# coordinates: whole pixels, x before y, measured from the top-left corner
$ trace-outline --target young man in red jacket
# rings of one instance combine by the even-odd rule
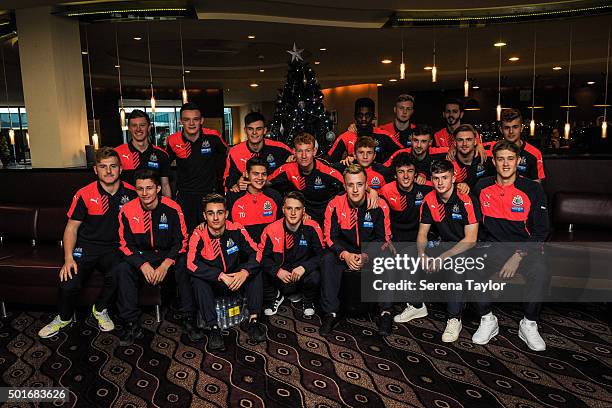
[[[393,112],[394,110],[395,117],[393,121],[380,126],[377,128],[393,135],[394,139],[404,147],[410,147],[412,143],[411,137],[416,125],[410,121],[415,111],[414,107],[415,103],[414,97],[408,94],[402,94],[397,97]]]
[[[285,195],[283,206],[283,218],[269,225],[264,229],[259,247],[258,259],[262,266],[264,273],[264,301],[267,306],[264,310],[264,314],[268,316],[276,314],[286,295],[303,291],[303,316],[311,316],[315,313],[314,304],[319,288],[320,275],[319,266],[324,247],[322,230],[314,220],[303,220],[305,212],[305,202],[303,194],[297,191],[292,191]]]
[[[242,327],[247,333],[251,341],[260,342],[266,338],[263,326],[258,320],[261,313],[263,293],[261,268],[257,260],[257,246],[242,225],[227,221],[228,213],[225,198],[217,194],[210,194],[203,199],[204,217],[207,224],[202,228],[195,229],[189,241],[187,263],[199,308],[210,331],[208,345],[208,350],[224,350],[225,346],[221,331],[217,324],[218,318],[215,308],[215,295],[224,295],[241,290],[246,297],[250,317],[242,323]]]
[[[136,197],[133,187],[120,180],[121,166],[117,152],[109,147],[103,147],[96,151],[94,171],[98,180],[80,189],[74,196],[68,214],[68,220],[63,235],[64,263],[59,273],[60,284],[58,305],[59,313],[52,321],[41,329],[38,334],[42,338],[52,337],[71,323],[78,295],[83,285],[89,278],[96,267],[104,274],[104,287],[98,299],[91,309],[101,331],[112,331],[115,326],[108,313],[108,308],[115,294],[117,284],[113,268],[122,261],[122,255],[118,248],[118,215],[123,205]]]
[[[139,323],[138,288],[142,280],[151,285],[162,285],[170,271],[174,272],[179,293],[184,329],[193,342],[201,339],[202,335],[195,322],[195,302],[189,278],[187,274],[185,257],[187,241],[187,231],[182,211],[179,205],[171,199],[160,195],[161,187],[156,173],[148,169],[140,169],[135,174],[135,186],[138,198],[124,205],[119,215],[119,229],[120,249],[125,256],[124,260],[115,270],[118,281],[118,305],[120,316],[126,325],[124,332],[120,340],[120,345],[128,346],[143,336]]]
[[[393,177],[390,170],[382,164],[375,161],[377,155],[376,150],[376,143],[374,139],[369,136],[360,136],[355,143],[355,152],[353,157],[348,157],[339,163],[332,164],[341,174],[351,162],[355,162],[364,168],[366,171],[368,185],[371,189],[378,190],[387,183],[392,181]]]
[[[387,247],[391,237],[389,210],[384,200],[378,198],[378,209],[368,209],[366,193],[367,182],[365,170],[357,164],[352,164],[344,172],[346,194],[337,195],[329,204],[326,210],[324,228],[325,242],[329,250],[323,257],[321,268],[321,309],[325,313],[319,331],[322,336],[328,336],[340,320],[338,315],[340,307],[339,293],[343,274],[346,269],[352,272],[361,271],[365,274],[372,254],[364,253],[362,249],[362,243],[376,243],[380,251]],[[390,334],[392,328],[391,303],[380,303],[381,312],[378,324],[379,334],[385,336]]]

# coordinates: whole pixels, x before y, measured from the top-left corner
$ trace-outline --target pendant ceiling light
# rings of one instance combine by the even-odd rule
[[[604,108],[602,125],[601,134],[601,138],[607,138],[607,108],[608,104],[607,100],[608,96],[608,89],[609,71],[610,49],[611,32],[612,28],[612,24],[609,25],[608,42],[607,48],[606,67],[605,85],[604,98]]]
[[[122,131],[127,130],[126,113],[124,107],[124,102],[122,92],[121,71],[121,67],[119,54],[118,39],[118,25],[116,25],[115,30],[115,40],[116,50],[117,62],[116,66],[118,75],[118,81],[120,97],[120,123]]]
[[[530,136],[535,136],[536,125],[534,120],[535,98],[535,94],[536,72],[536,58],[537,36],[537,32],[534,27],[534,34],[533,57],[533,64],[532,87],[532,102],[531,111],[530,132]]]
[[[401,55],[400,74],[400,80],[404,80],[405,78],[405,71],[404,52],[404,39],[403,35],[404,33],[402,28],[401,30]]]
[[[188,101],[188,95],[185,84],[185,77],[184,56],[183,46],[182,25],[180,19],[179,21],[179,25],[180,45],[181,59],[182,81],[182,87],[183,85],[182,94],[182,101],[185,105]]]
[[[88,40],[88,26],[85,27],[86,51],[89,83],[90,93],[90,101],[92,114],[93,128],[93,133],[91,137],[92,144],[96,150],[99,148],[99,142],[100,142],[96,127],[95,110],[93,98],[93,93],[92,80],[91,67],[90,54]]]
[[[571,126],[569,121],[570,109],[570,102],[571,80],[572,58],[572,26],[570,23],[569,36],[569,54],[568,77],[567,93],[566,114],[566,122],[564,128],[564,137],[566,140],[569,139]]]
[[[469,82],[468,77],[469,45],[469,28],[467,28],[466,31],[466,40],[465,61],[465,71],[464,92],[464,96],[466,99],[469,95]]]
[[[3,44],[0,44],[0,49],[2,60],[3,73],[5,89],[6,107],[7,105],[9,120],[9,129],[8,133],[11,145],[14,145],[15,141],[15,134],[12,121],[11,108],[9,102],[8,85],[6,73],[6,69]],[[0,121],[0,127],[1,125],[1,119]]]
[[[432,83],[438,82],[437,81],[437,75],[436,56],[436,33],[434,29],[434,33],[433,52],[433,63],[431,71],[432,77]]]
[[[493,45],[497,47],[498,47],[499,51],[498,70],[498,103],[496,109],[496,115],[497,121],[501,121],[501,113],[502,109],[501,102],[501,70],[502,52],[502,48],[507,44],[501,41],[501,34],[500,36],[500,41],[497,43]]]
[[[150,34],[149,23],[147,23],[147,45],[148,59],[150,82],[150,88],[151,94],[150,101],[151,109],[153,116],[153,124],[155,124],[155,118],[156,102],[154,94],[154,90],[152,72],[151,56],[150,45]]]

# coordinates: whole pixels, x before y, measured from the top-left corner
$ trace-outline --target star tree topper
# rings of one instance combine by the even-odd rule
[[[299,61],[303,61],[301,54],[304,50],[302,49],[297,49],[295,42],[294,42],[292,50],[287,50],[288,53],[292,56],[291,61],[294,62],[295,60]]]

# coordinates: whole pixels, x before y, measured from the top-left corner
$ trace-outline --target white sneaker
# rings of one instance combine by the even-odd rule
[[[65,327],[69,325],[72,321],[72,319],[65,321],[61,320],[60,316],[58,314],[53,320],[41,329],[38,333],[39,337],[43,338],[47,338],[52,337],[58,333],[60,329]]]
[[[519,338],[524,341],[529,348],[534,351],[542,351],[546,350],[546,344],[545,342],[539,333],[538,328],[537,321],[532,321],[524,318],[520,321],[519,328]]]
[[[499,331],[498,320],[495,315],[491,311],[488,314],[481,317],[481,321],[479,326],[477,330],[472,337],[473,343],[481,345],[486,345],[493,337],[497,335]]]
[[[447,324],[445,329],[442,335],[442,341],[448,343],[453,342],[457,340],[462,329],[462,321],[456,318],[452,318],[447,320]]]
[[[408,303],[406,307],[401,314],[394,316],[393,320],[397,323],[405,323],[410,321],[414,319],[426,317],[428,315],[428,311],[424,303],[419,309],[409,304]]]
[[[277,313],[280,306],[284,300],[284,296],[282,295],[280,291],[277,291],[277,295],[271,306],[267,308],[263,311],[266,316],[271,316],[276,314]]]
[[[96,311],[95,304],[92,307],[92,314],[96,320],[98,324],[99,329],[103,332],[108,332],[114,330],[115,327],[113,322],[109,317],[107,309],[105,309],[100,312]]]

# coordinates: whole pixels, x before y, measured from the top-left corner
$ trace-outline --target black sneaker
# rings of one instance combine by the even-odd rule
[[[379,318],[378,325],[378,331],[379,335],[384,336],[389,336],[392,332],[392,324],[393,320],[391,314],[387,312],[383,312],[380,316]]]
[[[141,328],[137,322],[129,322],[131,323],[126,323],[121,337],[119,342],[120,346],[129,346],[133,345],[133,344],[136,339],[140,339],[144,337],[144,335]]]
[[[195,319],[191,316],[186,316],[182,322],[182,328],[184,333],[186,333],[189,338],[192,342],[196,342],[202,340],[204,336],[202,330],[198,327]]]
[[[324,317],[322,321],[322,324],[319,330],[319,334],[324,337],[330,335],[334,328],[339,322],[340,320],[336,313],[329,313],[324,316]]]
[[[292,303],[296,303],[300,302],[303,298],[303,297],[302,293],[298,292],[296,292],[287,296],[288,300]]]
[[[243,330],[249,335],[249,339],[253,341],[258,343],[264,341],[266,338],[265,332],[262,324],[258,322],[257,318],[251,318],[253,319],[248,319],[244,321],[241,325]]]
[[[264,315],[267,316],[271,316],[276,314],[277,313],[280,306],[284,300],[284,296],[282,295],[280,291],[277,291],[277,294],[275,299],[269,306],[264,309]]]
[[[224,351],[226,350],[225,346],[225,342],[222,335],[221,331],[218,326],[214,325],[216,326],[211,327],[210,332],[208,336],[208,351]]]

